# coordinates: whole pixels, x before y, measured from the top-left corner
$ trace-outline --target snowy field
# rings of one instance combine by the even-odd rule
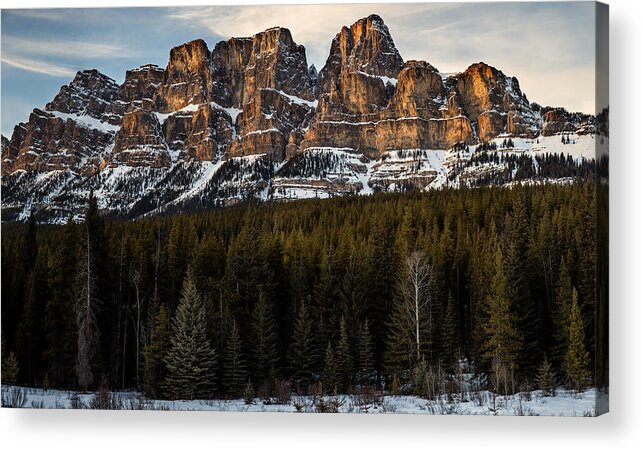
[[[428,400],[414,396],[400,396],[346,395],[331,397],[292,396],[290,402],[278,404],[256,398],[253,404],[248,404],[243,400],[195,400],[183,401],[149,400],[134,392],[113,392],[110,399],[114,409],[135,410],[224,411],[239,412],[329,412],[378,414],[382,413],[442,415],[446,414],[473,415],[544,416],[568,416],[583,417],[595,415],[595,389],[576,394],[559,388],[553,396],[543,396],[541,390],[507,396],[495,396],[487,391],[466,394],[463,400],[459,400],[456,395],[449,400],[444,396],[437,400]],[[3,407],[18,394],[23,396],[20,407],[27,408],[54,409],[91,408],[95,393],[76,393],[68,391],[2,386]]]

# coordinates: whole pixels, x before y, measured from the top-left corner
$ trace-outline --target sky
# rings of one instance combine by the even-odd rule
[[[544,105],[563,106],[570,110],[595,113],[595,8],[592,2],[490,3],[427,3],[219,6],[139,8],[39,9],[3,9],[1,13],[1,132],[9,138],[16,123],[27,120],[33,107],[42,107],[55,96],[61,85],[67,84],[78,70],[95,68],[122,84],[126,70],[148,63],[166,66],[170,48],[197,38],[204,38],[211,50],[217,42],[233,37],[250,36],[273,26],[289,27],[296,43],[306,46],[308,62],[321,70],[328,55],[332,39],[341,29],[372,13],[380,15],[389,28],[394,41],[404,60],[417,59],[428,61],[442,72],[461,72],[472,63],[483,61],[518,79],[529,100]]]

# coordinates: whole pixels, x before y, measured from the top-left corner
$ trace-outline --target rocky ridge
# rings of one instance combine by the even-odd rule
[[[276,27],[246,38],[234,38],[217,43],[211,51],[202,39],[172,48],[166,68],[148,64],[127,71],[121,85],[96,70],[81,71],[42,109],[34,109],[27,122],[16,125],[10,139],[2,136],[2,221],[24,220],[33,208],[42,221],[61,222],[71,216],[79,218],[89,191],[94,191],[107,215],[126,217],[232,204],[250,195],[269,200],[438,187],[448,182],[462,161],[461,151],[472,152],[478,145],[509,137],[528,141],[531,149],[538,138],[563,133],[591,136],[595,132],[594,117],[529,103],[517,80],[484,63],[475,63],[459,74],[444,76],[427,61],[404,61],[380,16],[372,15],[340,30],[333,40],[325,66],[319,71],[307,64],[305,48],[295,43],[289,30]]]

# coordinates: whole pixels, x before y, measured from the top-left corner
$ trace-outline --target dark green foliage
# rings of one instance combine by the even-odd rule
[[[176,322],[187,265],[193,265],[193,279],[205,313],[204,338],[220,357],[217,383],[203,396],[243,394],[226,383],[226,361],[232,322],[236,323],[245,370],[240,391],[249,379],[255,389],[290,376],[299,393],[318,380],[330,392],[363,383],[389,389],[396,375],[398,387],[406,389],[421,355],[434,374],[451,370],[460,354],[480,372],[489,373],[499,338],[488,323],[509,323],[507,359],[515,359],[515,371],[495,365],[503,390],[526,381],[535,382],[545,353],[556,373],[565,375],[573,286],[578,291],[577,304],[584,335],[584,350],[589,356],[585,367],[592,368],[596,329],[593,318],[595,282],[595,184],[578,180],[574,184],[461,189],[314,200],[259,205],[251,202],[217,211],[143,219],[133,222],[114,222],[103,219],[92,199],[85,224],[50,225],[2,224],[2,330],[6,353],[14,352],[19,362],[18,384],[39,384],[46,376],[52,388],[79,388],[75,372],[78,338],[75,310],[86,272],[87,235],[93,276],[94,357],[88,358],[93,380],[126,389],[136,387],[136,289],[129,276],[132,270],[140,272],[141,340],[144,346],[140,386],[156,395],[167,374],[161,362],[169,349],[170,322]],[[404,311],[401,290],[407,258],[416,250],[422,252],[433,273],[422,320],[419,359]],[[542,156],[529,169],[544,177],[566,164],[557,155]],[[519,155],[504,155],[513,170],[527,170]],[[480,153],[471,161],[500,156]]]
[[[278,337],[276,323],[273,318],[271,309],[267,302],[266,296],[261,292],[252,313],[251,326],[249,337],[249,346],[251,357],[251,365],[254,383],[258,385],[271,381],[275,378],[279,360],[278,351]]]
[[[554,330],[552,352],[552,360],[556,367],[561,368],[563,365],[568,343],[569,324],[570,320],[573,289],[569,272],[566,263],[565,258],[562,258],[560,265],[560,272],[558,282],[552,313],[553,328]]]
[[[318,353],[316,339],[312,326],[312,321],[309,315],[307,303],[302,301],[299,308],[294,328],[292,343],[289,350],[289,359],[292,375],[296,383],[301,387],[306,386],[310,383],[318,358]]]
[[[167,376],[163,387],[169,397],[179,399],[209,398],[213,396],[216,383],[217,356],[208,339],[206,329],[206,312],[200,294],[197,290],[193,273],[190,268],[187,273],[182,289],[181,298],[172,327],[172,334],[169,351],[164,359],[167,367]]]
[[[483,327],[485,335],[484,347],[485,351],[484,356],[489,360],[496,360],[496,363],[512,369],[516,367],[519,354],[522,347],[522,339],[515,325],[516,321],[513,304],[507,278],[504,271],[503,256],[499,248],[495,251],[494,266],[495,273],[491,281],[490,292],[486,299],[486,306],[488,313],[488,318],[485,322]]]
[[[6,356],[2,362],[2,384],[9,385],[16,384],[18,380],[19,370],[19,364],[17,359],[14,353],[10,352],[8,356]]]
[[[553,369],[546,356],[543,361],[538,370],[537,383],[539,389],[542,390],[544,396],[549,396],[554,395],[555,391],[555,374]]]
[[[585,342],[584,326],[578,302],[578,292],[574,289],[572,293],[572,299],[569,324],[568,342],[564,365],[564,369],[571,388],[578,391],[585,389],[587,384],[590,373],[589,366],[589,354],[586,349]]]
[[[337,362],[335,358],[335,353],[331,344],[329,342],[325,350],[324,361],[324,367],[321,381],[326,393],[332,394],[338,390],[340,383],[338,370],[339,370]]]
[[[449,292],[446,310],[442,325],[442,348],[441,359],[447,368],[451,368],[455,366],[460,349],[458,330],[457,317],[454,300],[451,293]]]
[[[338,385],[337,387],[340,392],[345,392],[352,386],[354,371],[354,363],[345,320],[343,317],[340,322],[339,333],[339,338],[335,354],[337,369]]]
[[[374,344],[370,329],[369,322],[367,319],[362,326],[359,335],[359,371],[358,371],[360,383],[364,385],[372,384],[374,380],[373,374],[374,366]]]
[[[169,316],[164,305],[160,305],[157,313],[154,317],[149,337],[149,341],[144,350],[143,354],[145,366],[145,389],[147,393],[153,397],[159,397],[161,390],[161,385],[166,376],[166,369],[164,361],[170,348],[171,333]]]
[[[232,321],[227,337],[222,367],[222,383],[225,394],[237,399],[242,393],[247,380],[247,375],[242,346],[242,342],[239,334],[239,330],[236,321]]]
[[[73,285],[69,281],[69,274],[76,272],[77,258],[77,231],[74,223],[70,221],[62,228],[62,236],[49,259],[49,278],[50,296],[45,308],[44,326],[45,336],[45,349],[43,356],[47,366],[47,374],[51,385],[65,388],[73,377],[76,351],[76,327],[74,309],[75,302]]]

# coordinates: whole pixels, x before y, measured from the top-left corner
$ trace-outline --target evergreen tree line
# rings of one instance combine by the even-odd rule
[[[287,380],[292,389],[306,394],[311,387],[329,392],[350,392],[362,385],[429,396],[462,376],[463,361],[496,391],[514,392],[522,383],[563,383],[580,390],[591,384],[595,341],[595,187],[588,181],[567,185],[517,186],[511,189],[498,188],[458,189],[262,204],[250,203],[222,210],[125,222],[105,221],[92,196],[83,223],[66,225],[6,224],[2,226],[2,329],[3,381],[35,386],[90,389],[105,383],[112,388],[137,388],[156,398],[239,397],[253,392],[271,395]]]

